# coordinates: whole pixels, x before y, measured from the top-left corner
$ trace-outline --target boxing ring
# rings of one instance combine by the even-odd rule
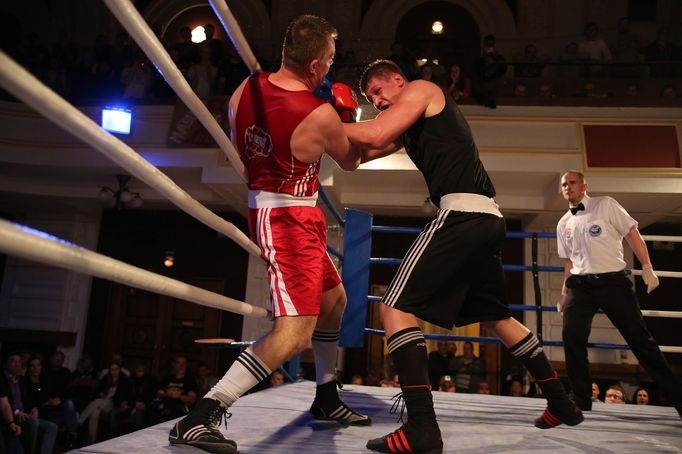
[[[536,399],[434,392],[434,400],[445,443],[445,453],[460,450],[470,453],[548,451],[559,453],[592,452],[682,452],[682,432],[674,409],[665,407],[596,404],[582,425],[543,431],[533,427],[533,421],[545,408],[545,400]],[[316,387],[314,382],[300,381],[244,396],[230,410],[233,415],[224,433],[237,440],[242,453],[275,453],[364,452],[366,440],[392,431],[397,425],[397,416],[389,412],[396,389],[347,385],[339,393],[351,407],[372,416],[373,426],[343,428],[335,423],[315,421],[307,411]],[[0,51],[0,86],[98,151],[160,193],[179,208],[215,230],[226,235],[255,257],[260,255],[260,249],[242,232],[201,205],[165,175],[120,140],[109,134]],[[0,220],[0,251],[23,258],[77,271],[134,287],[253,317],[270,317],[269,311],[123,263],[26,226]],[[342,262],[342,278],[347,290],[349,303],[344,316],[340,345],[350,347],[362,346],[367,335],[383,335],[382,331],[366,329],[367,307],[379,298],[367,295],[370,265],[398,265],[401,259],[371,258],[371,236],[373,232],[417,233],[420,229],[395,229],[373,225],[370,213],[346,209],[343,219],[322,189],[320,195],[344,231],[343,252],[328,246],[328,251]],[[223,131],[191,89],[161,44],[129,0],[104,0],[108,7],[151,60],[177,94],[207,129],[242,180],[247,182],[247,175],[236,151]],[[174,420],[74,451],[83,453],[156,452],[201,452],[188,447],[169,447],[167,437]],[[261,69],[224,0],[211,0],[210,3],[248,67],[254,73]],[[537,286],[537,273],[564,270],[538,265],[535,259],[533,265],[505,265],[506,270],[532,271]],[[491,338],[426,334],[429,339],[468,340],[475,342],[499,342]],[[512,310],[550,311],[556,308],[541,305],[536,298],[536,306],[512,306]],[[679,312],[647,311],[646,316],[681,317]],[[591,344],[593,348],[622,349],[628,346],[613,344]],[[664,351],[681,353],[682,347],[666,345]],[[518,235],[536,240],[545,233]],[[666,271],[668,277],[682,277],[682,273]],[[545,345],[562,345],[557,341],[544,340]]]

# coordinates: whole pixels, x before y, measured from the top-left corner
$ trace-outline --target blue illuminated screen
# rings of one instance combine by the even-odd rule
[[[102,119],[101,126],[104,130],[115,133],[129,135],[131,132],[132,114],[131,110],[118,108],[102,108]]]

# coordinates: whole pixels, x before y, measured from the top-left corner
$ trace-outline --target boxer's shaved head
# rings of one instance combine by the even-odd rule
[[[328,48],[329,40],[337,38],[337,32],[335,28],[324,19],[313,15],[302,15],[291,22],[288,27],[285,35],[282,53],[282,59],[284,66],[288,67],[296,72],[300,72],[309,63],[314,59],[320,59]]]

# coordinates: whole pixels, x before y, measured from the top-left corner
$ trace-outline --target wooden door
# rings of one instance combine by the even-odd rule
[[[178,299],[141,290],[118,284],[113,284],[112,297],[109,307],[105,330],[108,334],[107,339],[101,349],[103,359],[110,358],[113,353],[122,353],[126,365],[131,366],[138,363],[145,364],[152,375],[159,376],[168,371],[173,358],[179,354],[187,357],[191,370],[195,372],[198,362],[207,363],[216,371],[216,351],[212,349],[200,348],[194,343],[195,339],[209,337],[220,337],[221,311]],[[195,279],[191,284],[218,293],[222,294],[224,284],[222,279]]]

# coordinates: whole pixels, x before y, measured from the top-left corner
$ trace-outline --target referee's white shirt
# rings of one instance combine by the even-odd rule
[[[581,275],[613,272],[623,270],[626,265],[623,256],[623,239],[637,223],[616,200],[608,196],[598,197],[588,197],[586,194],[581,202],[586,210],[578,211],[574,216],[569,210],[560,220],[557,226],[557,245],[559,258],[570,258],[572,264],[571,274]]]

